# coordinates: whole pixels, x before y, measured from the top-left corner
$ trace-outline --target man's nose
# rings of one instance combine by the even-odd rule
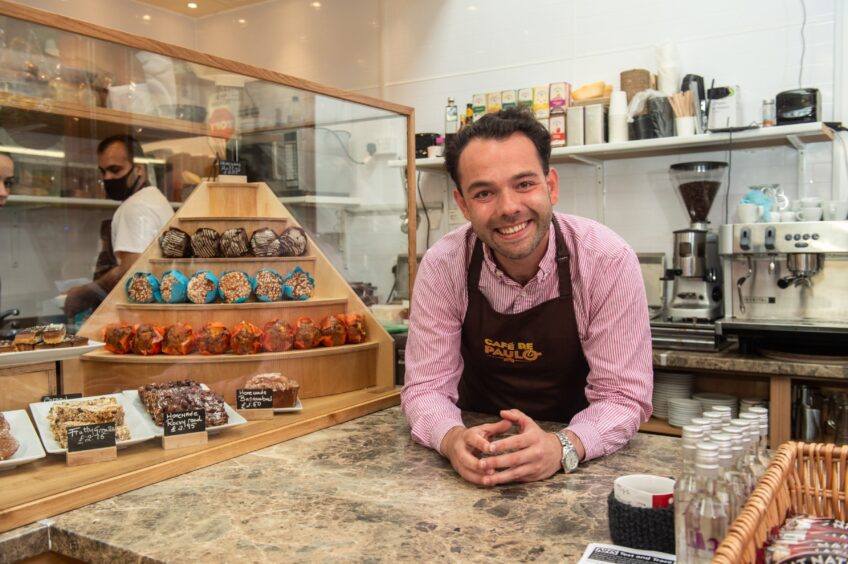
[[[508,189],[500,191],[498,199],[498,212],[500,215],[507,216],[514,215],[520,211],[520,196],[513,191]]]

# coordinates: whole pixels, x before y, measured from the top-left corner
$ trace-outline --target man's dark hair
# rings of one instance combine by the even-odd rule
[[[133,165],[136,158],[140,158],[145,156],[144,152],[141,146],[135,138],[126,134],[117,134],[106,138],[99,143],[97,149],[97,154],[100,155],[109,147],[114,144],[118,143],[123,146],[130,161]]]
[[[551,148],[550,135],[548,131],[534,116],[529,110],[514,108],[508,108],[495,113],[485,115],[480,120],[462,128],[447,146],[444,155],[446,168],[457,188],[461,191],[458,175],[458,165],[461,154],[470,141],[476,138],[503,140],[517,133],[525,134],[529,138],[536,148],[544,174],[548,174]]]

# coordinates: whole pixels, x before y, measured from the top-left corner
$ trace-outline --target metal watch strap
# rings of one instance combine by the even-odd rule
[[[561,460],[561,465],[565,473],[573,472],[577,468],[579,461],[577,451],[570,439],[561,430],[554,433],[560,442],[563,448]]]

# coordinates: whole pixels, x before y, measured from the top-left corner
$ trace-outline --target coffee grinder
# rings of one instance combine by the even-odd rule
[[[718,250],[718,235],[709,230],[707,217],[716,195],[721,187],[727,166],[725,162],[702,161],[675,164],[670,167],[670,179],[680,192],[690,217],[690,228],[675,231],[672,269],[667,272],[666,279],[672,281],[673,290],[666,311],[666,318],[671,321],[710,322],[723,316],[722,285],[723,280]]]

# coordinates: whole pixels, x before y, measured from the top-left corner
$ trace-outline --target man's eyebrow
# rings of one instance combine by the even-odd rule
[[[510,179],[511,182],[515,182],[527,178],[537,178],[539,177],[538,173],[531,170],[524,171],[514,174]],[[483,180],[479,180],[472,183],[464,189],[471,190],[477,188],[486,188],[494,185],[493,182]]]

